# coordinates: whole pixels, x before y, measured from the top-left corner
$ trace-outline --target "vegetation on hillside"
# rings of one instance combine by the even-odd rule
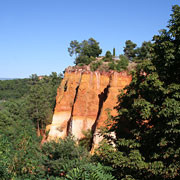
[[[0,80],[0,100],[6,100],[19,98],[23,96],[25,94],[29,92],[29,86],[28,86],[30,82],[30,79],[16,79],[12,80]]]
[[[155,179],[153,180],[172,179],[179,179],[180,177],[179,170],[180,172],[180,145],[179,141],[180,135],[180,83],[179,79],[180,75],[178,70],[180,66],[179,57],[180,59],[180,31],[179,27],[180,21],[180,7],[176,5],[177,6],[173,6],[173,13],[166,30],[162,30],[159,35],[154,36],[152,48],[152,60],[145,60],[138,65],[137,69],[133,73],[133,79],[129,86],[125,88],[125,92],[122,92],[119,97],[119,103],[116,108],[118,113],[117,117],[113,117],[114,123],[110,131],[114,131],[116,135],[115,140],[110,137],[106,140],[111,139],[111,143],[106,143],[100,147],[98,155],[103,163],[113,166],[114,168],[114,176],[118,179],[130,179],[134,180],[138,179],[145,180]],[[115,147],[111,146],[113,140]]]
[[[146,41],[143,42],[141,47],[137,47],[137,45],[130,40],[125,41],[124,54],[120,54],[119,57],[114,55],[116,54],[115,49],[114,47],[113,49],[113,55],[110,50],[106,51],[105,56],[103,56],[99,57],[99,56],[102,52],[102,50],[99,45],[99,44],[95,39],[91,38],[88,39],[90,40],[85,40],[80,43],[76,40],[70,42],[70,46],[68,49],[69,55],[71,56],[75,55],[75,59],[74,63],[79,66],[90,66],[91,71],[97,71],[95,70],[104,71],[114,70],[120,72],[128,69],[128,65],[132,63],[132,62],[139,63],[145,60],[150,60],[152,55],[151,50],[152,52],[152,42],[150,41],[146,42]]]
[[[75,53],[76,57],[76,64],[82,63],[87,64],[91,61],[90,65],[93,70],[106,65],[116,70],[126,69],[129,61],[134,61],[138,62],[137,68],[132,73],[132,82],[119,94],[117,109],[118,115],[114,117],[110,117],[113,122],[108,128],[102,131],[104,139],[94,156],[88,153],[92,136],[91,132],[85,132],[86,137],[80,141],[78,145],[71,136],[56,142],[48,142],[41,145],[42,136],[36,136],[44,132],[44,128],[50,121],[54,109],[57,86],[60,84],[62,77],[53,72],[50,76],[45,76],[41,79],[36,75],[32,75],[30,79],[18,80],[0,81],[0,179],[5,180],[35,180],[39,179],[58,180],[149,180],[180,180],[180,83],[179,79],[180,75],[179,69],[180,65],[180,6],[176,5],[172,9],[173,13],[166,29],[160,31],[160,34],[153,37],[153,42],[143,42],[142,47],[138,48],[132,41],[126,41],[126,46],[124,50],[124,54],[120,56],[120,60],[114,61],[115,49],[112,56],[110,51],[106,53],[104,59],[99,60],[95,59],[101,52],[99,45],[95,40],[91,38],[87,41],[80,42],[72,41],[69,51],[71,55]],[[115,132],[116,137],[111,137],[109,132]]]
[[[88,65],[89,64],[93,61],[94,61],[96,57],[97,57],[102,53],[102,49],[100,49],[99,44],[95,39],[91,38],[87,39],[89,40],[85,40],[80,43],[77,40],[71,41],[70,46],[68,49],[70,56],[74,55],[76,56],[74,64],[75,62],[76,66],[78,64],[84,64]]]

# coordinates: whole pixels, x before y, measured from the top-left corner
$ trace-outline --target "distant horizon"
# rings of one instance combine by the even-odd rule
[[[34,75],[32,74],[30,74],[29,77],[21,77],[23,78],[19,77],[21,78],[14,77],[8,78],[4,77],[0,77],[0,80],[8,80],[21,79],[26,79],[30,78],[31,75]],[[38,76],[48,76],[52,73],[48,74],[42,74],[38,75],[39,74],[33,73],[35,74]],[[59,75],[61,72],[59,73],[55,72]]]
[[[33,74],[42,75],[48,75],[52,72],[62,73],[66,67],[74,65],[74,58],[69,56],[68,49],[71,40],[76,40],[80,42],[88,39],[92,36],[99,43],[103,51],[102,54],[103,56],[108,49],[112,52],[113,48],[116,48],[116,55],[123,53],[123,49],[126,40],[132,40],[139,48],[143,41],[151,41],[154,35],[157,35],[159,30],[166,28],[172,12],[172,5],[179,4],[179,0],[153,0],[149,1],[137,0],[133,0],[122,1],[116,0],[112,1],[106,0],[86,0],[88,1],[80,0],[75,1],[71,0],[55,0],[51,1],[45,0],[7,0],[0,2],[0,77],[11,78],[29,78],[29,76]]]
[[[9,80],[20,79],[24,79],[22,78],[8,78],[0,77],[0,80]]]

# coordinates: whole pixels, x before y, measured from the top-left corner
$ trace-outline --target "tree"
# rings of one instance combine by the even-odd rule
[[[111,58],[112,60],[112,55],[110,51],[106,51],[105,57],[107,58]]]
[[[93,59],[97,57],[102,53],[102,49],[100,49],[99,44],[95,39],[91,38],[87,39],[89,40],[85,40],[80,43],[77,41],[76,40],[72,41],[71,40],[70,47],[69,46],[68,51],[71,57],[74,53],[76,56],[75,63],[76,65],[80,63],[87,64],[89,64]]]
[[[76,180],[74,179],[84,180],[88,179],[99,180],[114,180],[114,178],[111,174],[112,168],[108,166],[105,166],[92,160],[88,152],[83,148],[77,145],[77,144],[73,139],[72,137],[68,137],[64,139],[65,140],[60,139],[56,142],[54,141],[47,143],[43,145],[42,150],[43,153],[46,157],[44,161],[44,165],[47,175],[50,179],[54,179],[56,178],[61,179]]]
[[[94,62],[94,58],[90,57],[89,59],[89,57],[85,55],[80,55],[82,56],[78,56],[75,60],[75,64],[78,65],[89,65],[93,60]]]
[[[42,179],[43,171],[41,161],[41,157],[39,143],[41,142],[37,138],[35,133],[35,129],[32,122],[28,117],[26,111],[26,105],[25,98],[23,98],[4,103],[4,109],[0,113],[0,165],[1,169],[0,172],[0,176],[2,180],[11,179]]]
[[[160,75],[161,80],[162,80],[169,84],[173,82],[175,83],[179,83],[180,71],[176,69],[178,68],[176,67],[180,67],[180,17],[180,6],[176,5],[172,7],[173,14],[171,14],[171,18],[167,27],[168,29],[169,30],[164,30],[166,29],[160,31],[160,35],[154,36],[153,40],[155,41],[153,47],[154,51],[153,64],[156,66],[158,74]]]
[[[90,37],[88,41],[84,40],[81,45],[82,49],[82,54],[85,55],[87,55],[90,59],[90,57],[94,57],[94,58],[99,56],[102,52],[102,49],[100,49],[99,44],[95,39],[91,38]]]
[[[69,46],[68,51],[71,57],[72,56],[73,56],[74,53],[77,57],[77,53],[78,55],[80,52],[80,45],[78,41],[76,40],[70,42],[70,48]]]
[[[130,60],[128,61],[132,61],[135,56],[136,56],[136,52],[135,49],[137,45],[130,40],[128,40],[125,42],[125,46],[123,52],[124,50],[124,55]]]
[[[173,13],[169,22],[168,29],[161,31],[160,35],[154,36],[153,55],[153,60],[145,60],[137,66],[137,70],[133,74],[133,79],[129,86],[124,89],[126,90],[119,95],[119,103],[116,108],[119,116],[114,117],[114,122],[110,131],[114,131],[116,135],[116,138],[111,137],[111,144],[114,140],[115,147],[113,148],[110,143],[103,145],[100,149],[99,157],[106,163],[114,167],[117,179],[134,179],[151,180],[149,179],[160,180],[172,179],[176,180],[180,178],[179,172],[180,170],[180,145],[179,141],[180,137],[180,82],[178,81],[179,55],[180,44],[179,41],[180,7],[176,5],[177,6],[173,6]],[[170,79],[170,75],[172,75],[171,82]]]
[[[110,51],[108,51],[110,50],[106,51],[105,57],[103,57],[103,61],[108,62],[112,62],[113,61],[112,57],[113,57]]]
[[[28,109],[27,109],[29,117],[34,123],[36,127],[37,131],[37,134],[40,135],[40,130],[44,130],[47,124],[50,124],[51,119],[53,114],[53,112],[55,105],[55,100],[56,92],[57,88],[60,83],[61,79],[61,75],[57,77],[57,73],[53,72],[48,78],[48,76],[44,76],[43,79],[39,80],[40,79],[32,79],[32,83],[31,85],[29,94],[27,98],[27,103]]]
[[[113,55],[115,58],[115,48],[113,48]]]
[[[142,44],[142,46],[136,49],[137,59],[140,60],[150,59],[151,57],[151,53],[152,45],[151,41],[146,42],[145,40]]]
[[[45,179],[49,178],[45,176],[45,172],[44,167],[42,163],[46,157],[42,154],[40,146],[41,138],[36,136],[36,132],[38,128],[41,129],[45,126],[52,117],[57,87],[60,83],[61,79],[61,75],[58,76],[54,71],[50,76],[45,76],[40,80],[37,75],[31,75],[32,78],[25,81],[20,80],[16,81],[20,87],[18,87],[18,91],[24,90],[23,83],[24,82],[28,84],[24,84],[29,88],[27,92],[23,94],[20,98],[9,100],[4,101],[6,102],[1,102],[0,119],[0,179],[4,180],[9,179]],[[5,92],[11,90],[16,90],[14,85],[14,81],[10,81],[5,83]],[[6,87],[8,83],[10,86]]]
[[[31,87],[30,94],[29,93],[27,104],[28,102],[28,112],[29,116],[35,124],[37,131],[38,136],[40,136],[40,129],[44,129],[47,124],[48,118],[48,113],[50,110],[50,104],[48,100],[47,94],[47,90],[46,90],[41,82],[39,82],[39,83]]]
[[[129,63],[128,58],[126,56],[122,55],[119,56],[120,60],[118,61],[117,62],[117,69],[119,72],[127,69],[127,67]]]
[[[6,80],[0,81],[0,99],[2,100],[6,100],[19,98],[25,96],[29,91],[29,87],[28,85],[30,81],[30,79],[14,79],[12,80]]]

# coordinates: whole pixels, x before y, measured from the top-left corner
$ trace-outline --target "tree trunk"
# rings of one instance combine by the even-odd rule
[[[37,121],[37,135],[39,138],[40,134],[39,121]]]

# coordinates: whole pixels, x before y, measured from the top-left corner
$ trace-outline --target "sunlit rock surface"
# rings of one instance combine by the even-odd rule
[[[75,138],[80,139],[84,137],[83,132],[89,129],[93,132],[93,149],[97,147],[99,142],[103,139],[98,134],[99,128],[105,126],[105,122],[108,117],[107,110],[111,110],[111,115],[116,115],[116,110],[112,108],[116,107],[118,92],[131,82],[131,77],[128,73],[124,71],[119,73],[114,71],[104,72],[97,72],[99,71],[92,72],[87,68],[70,67],[66,69],[63,81],[61,83],[57,91],[56,105],[53,117],[52,123],[49,127],[50,131],[49,130],[48,140],[55,140],[58,138],[64,138],[71,133]]]

